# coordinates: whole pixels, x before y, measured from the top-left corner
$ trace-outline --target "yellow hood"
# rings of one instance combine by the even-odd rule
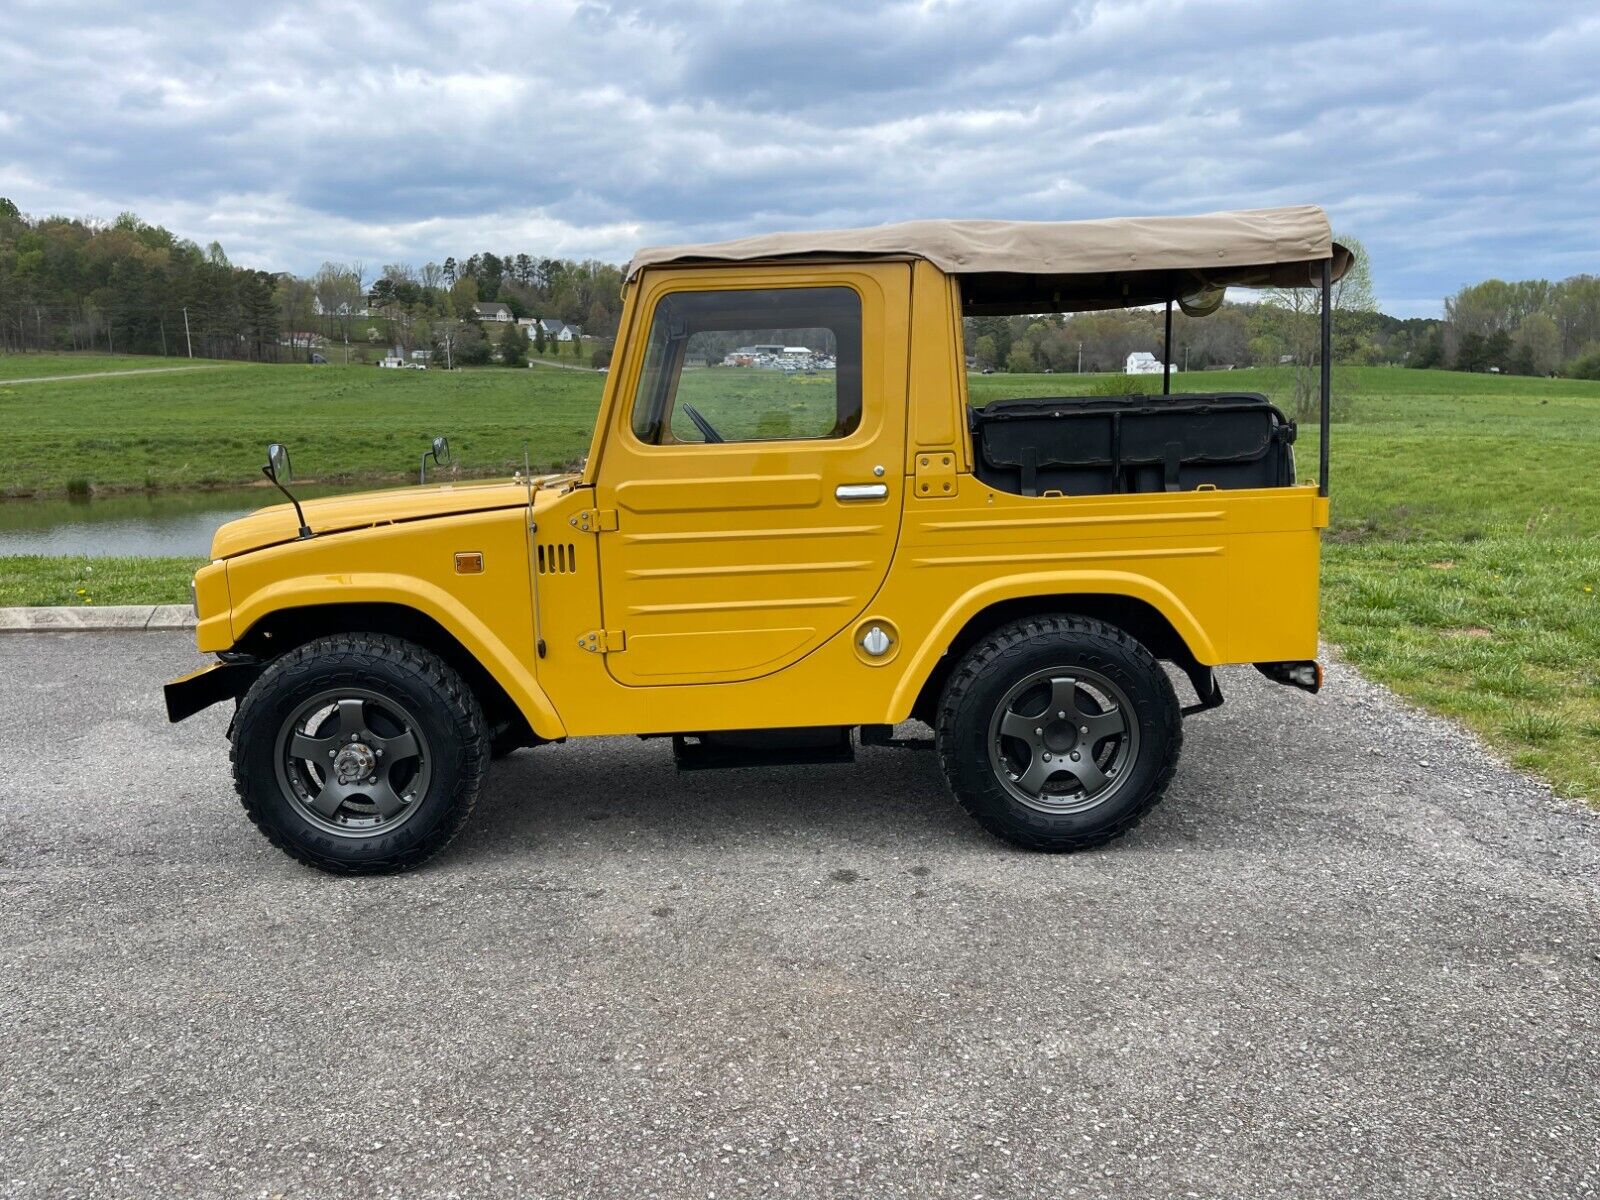
[[[522,482],[500,481],[461,485],[432,485],[367,492],[301,502],[306,522],[314,536],[399,522],[524,506],[528,503],[528,485]],[[211,558],[222,559],[297,539],[298,527],[293,507],[286,503],[268,507],[221,526],[213,538]],[[548,485],[554,477],[535,479],[535,484]]]

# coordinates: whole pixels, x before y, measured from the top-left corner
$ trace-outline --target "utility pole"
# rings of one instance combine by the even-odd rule
[[[1082,374],[1082,348],[1083,344],[1080,340],[1078,347],[1077,373]]]
[[[191,360],[194,357],[190,332],[188,313],[186,305],[183,309],[185,334],[188,351],[188,356]]]

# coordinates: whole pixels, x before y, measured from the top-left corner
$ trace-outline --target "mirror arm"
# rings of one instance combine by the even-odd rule
[[[278,479],[270,464],[262,466],[262,472],[284,495],[294,507],[299,526],[298,537],[305,540],[313,536],[312,532],[305,520],[304,515],[299,502]]]

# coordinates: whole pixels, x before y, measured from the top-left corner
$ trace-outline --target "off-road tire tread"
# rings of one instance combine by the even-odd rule
[[[361,680],[362,660],[381,661],[411,674],[418,682],[435,691],[464,735],[460,769],[450,773],[455,777],[446,818],[422,840],[402,852],[354,864],[311,852],[282,835],[271,821],[264,819],[254,787],[278,788],[276,779],[255,780],[241,761],[238,737],[230,739],[230,756],[236,789],[248,818],[273,845],[301,863],[329,873],[349,875],[395,874],[415,869],[444,849],[460,832],[477,801],[489,762],[489,739],[480,703],[455,670],[428,650],[395,636],[367,633],[329,635],[300,645],[272,662],[242,699],[234,728],[243,728],[248,708],[297,675],[331,657],[345,658],[354,682]],[[329,675],[328,683],[338,683],[338,675]]]
[[[1138,825],[1163,797],[1177,767],[1182,745],[1182,714],[1172,685],[1159,663],[1140,642],[1122,630],[1099,620],[1067,614],[1030,616],[1001,627],[971,647],[948,679],[937,709],[935,744],[948,791],[970,816],[995,836],[1024,849],[1050,853],[1069,853],[1098,848],[1120,838]],[[1046,838],[996,821],[991,812],[956,785],[960,766],[955,725],[960,702],[982,677],[1022,650],[1047,644],[1061,635],[1071,636],[1089,649],[1102,648],[1145,660],[1154,677],[1158,730],[1166,734],[1167,750],[1153,783],[1141,803],[1087,837],[1068,837],[1057,833]],[[1142,698],[1130,695],[1131,702],[1139,707]]]

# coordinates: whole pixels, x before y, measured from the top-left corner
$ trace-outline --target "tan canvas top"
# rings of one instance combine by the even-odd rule
[[[1100,275],[1108,285],[1114,277],[1151,279],[1150,272],[1183,274],[1185,286],[1311,286],[1319,280],[1313,264],[1332,257],[1335,280],[1348,267],[1349,251],[1333,242],[1327,217],[1318,206],[1305,205],[1180,217],[1134,217],[1063,222],[1029,222],[986,220],[920,220],[860,229],[768,234],[720,243],[645,248],[636,253],[627,270],[630,280],[646,267],[668,263],[765,261],[813,257],[877,258],[907,256],[926,259],[947,273],[1057,276]]]

